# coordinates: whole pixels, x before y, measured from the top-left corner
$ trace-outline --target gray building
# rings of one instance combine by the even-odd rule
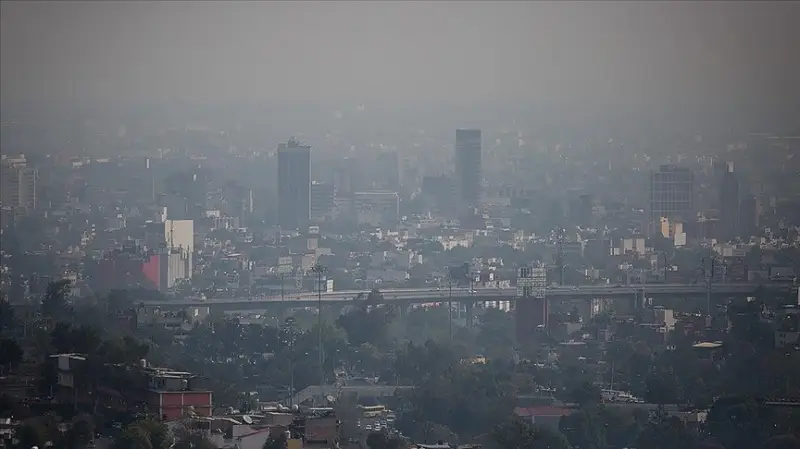
[[[335,204],[334,185],[331,183],[313,182],[311,186],[311,219],[316,222],[320,222],[332,219]]]
[[[477,129],[456,129],[455,157],[455,176],[457,187],[461,200],[465,206],[477,206],[480,200],[482,185],[481,158],[481,131]]]
[[[728,162],[725,166],[725,170],[722,176],[720,194],[720,226],[721,237],[725,240],[731,240],[739,236],[740,226],[739,227],[740,215],[739,180],[734,170],[732,162]]]
[[[6,166],[2,166],[2,171],[0,189],[0,205],[16,209],[25,209],[30,213],[36,208],[37,200],[37,185],[38,174],[37,169],[23,166]]]
[[[311,205],[311,147],[300,143],[292,137],[287,143],[281,143],[278,148],[278,222],[284,229],[294,229],[303,228],[309,224]]]
[[[673,165],[661,165],[658,171],[651,172],[650,185],[649,212],[649,223],[648,230],[651,236],[660,222],[661,217],[681,221],[689,221],[693,219],[694,211],[694,174],[690,169]]]

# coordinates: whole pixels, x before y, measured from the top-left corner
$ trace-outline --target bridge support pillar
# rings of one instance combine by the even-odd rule
[[[630,299],[630,309],[632,313],[636,313],[640,312],[645,309],[646,300],[645,291],[636,291]]]
[[[520,343],[524,343],[531,342],[538,333],[547,333],[547,325],[549,310],[547,298],[522,297],[517,299],[515,306],[516,339]]]
[[[474,301],[470,301],[465,304],[466,314],[466,323],[468,328],[472,328],[474,324],[474,309],[475,303]]]

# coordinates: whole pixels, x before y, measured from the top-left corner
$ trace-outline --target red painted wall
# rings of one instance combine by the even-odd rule
[[[156,392],[149,398],[151,410],[164,420],[173,420],[183,418],[189,406],[193,406],[196,414],[200,416],[210,416],[212,408],[212,392],[174,391],[166,391],[164,392]]]
[[[158,255],[151,255],[148,261],[144,262],[142,265],[142,272],[146,280],[148,280],[151,284],[152,288],[158,290],[160,285],[160,259]]]

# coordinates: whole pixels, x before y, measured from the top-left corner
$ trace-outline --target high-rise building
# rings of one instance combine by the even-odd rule
[[[528,341],[536,331],[546,331],[549,312],[546,294],[547,282],[547,267],[540,265],[519,267],[517,279],[516,326],[517,341],[523,342]]]
[[[333,184],[336,197],[351,197],[354,191],[353,167],[351,164],[352,160],[345,159],[342,164],[334,169],[333,174]]]
[[[694,212],[694,174],[690,169],[673,165],[661,165],[658,171],[651,172],[650,184],[649,215],[648,231],[652,235],[660,225],[662,217],[672,220],[687,222],[692,220]]]
[[[455,157],[455,175],[457,186],[461,201],[467,206],[477,206],[480,199],[482,185],[481,162],[481,131],[477,129],[456,129]]]
[[[457,214],[456,204],[458,199],[457,187],[452,177],[445,175],[439,175],[435,176],[427,175],[422,177],[421,190],[423,197],[427,199],[430,204],[432,210],[438,215],[451,216]]]
[[[398,191],[400,188],[400,165],[397,151],[385,151],[378,154],[377,161],[377,165],[378,171],[381,175],[381,181],[378,185],[383,188],[393,191]]]
[[[2,180],[0,202],[5,207],[24,209],[32,211],[36,208],[37,200],[36,194],[38,171],[34,168],[23,166],[16,166],[6,165],[2,167]]]
[[[725,167],[725,170],[722,176],[720,192],[720,227],[721,237],[725,240],[731,240],[739,236],[739,232],[740,228],[739,224],[740,216],[739,180],[734,172],[733,162],[728,162]]]
[[[278,210],[279,214],[278,221],[281,226],[288,229],[305,228],[308,224],[310,216],[311,200],[311,147],[300,143],[292,137],[287,143],[281,143],[278,148]]]
[[[314,221],[319,222],[332,219],[335,202],[334,185],[330,183],[313,182],[311,186],[311,219]]]
[[[166,219],[162,221],[147,222],[145,229],[145,241],[149,249],[153,251],[152,255],[143,268],[146,277],[151,280],[153,286],[161,290],[171,288],[178,279],[191,279],[193,271],[194,222],[190,220],[178,220]]]
[[[758,202],[755,196],[751,195],[745,195],[741,200],[739,206],[739,233],[742,237],[747,238],[755,235],[759,224],[759,213]]]
[[[357,218],[359,224],[367,224],[377,226],[387,226],[392,227],[396,225],[399,220],[399,197],[397,192],[383,191],[354,192],[354,208]]]

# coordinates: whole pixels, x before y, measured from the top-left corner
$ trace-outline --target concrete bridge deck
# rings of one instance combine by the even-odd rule
[[[557,297],[566,298],[610,298],[644,294],[648,296],[697,296],[707,294],[707,286],[702,284],[633,284],[629,285],[612,285],[569,287],[568,286],[548,287],[545,294],[549,298]],[[288,306],[315,306],[320,299],[316,293],[309,292],[299,294],[285,295],[284,300],[279,296],[267,296],[235,298],[217,298],[204,300],[190,299],[180,299],[142,302],[146,306],[158,306],[168,308],[182,308],[194,306],[211,306],[217,308],[238,308],[277,305],[283,302]],[[397,302],[408,303],[441,302],[451,299],[451,291],[447,288],[420,288],[416,289],[389,289],[381,290],[384,305]],[[467,288],[452,288],[452,301],[457,302],[486,301],[508,301],[517,299],[517,288],[476,288],[471,291]],[[362,290],[324,292],[320,295],[322,303],[342,304],[364,303],[369,292]],[[712,284],[710,292],[714,295],[746,295],[756,292],[760,284]],[[782,284],[763,284],[771,291],[790,291],[791,286]]]

